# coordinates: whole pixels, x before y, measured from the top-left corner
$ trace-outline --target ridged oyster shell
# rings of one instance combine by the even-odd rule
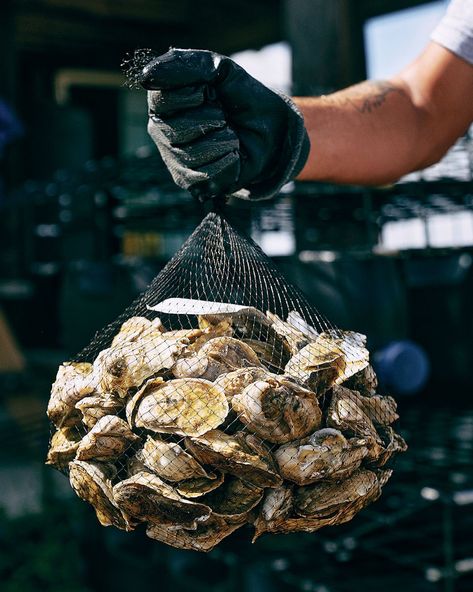
[[[52,436],[46,460],[46,464],[55,466],[60,469],[66,468],[69,461],[73,459],[76,453],[81,437],[78,430],[74,427],[67,428],[59,428]]]
[[[232,436],[219,430],[213,430],[200,437],[186,438],[186,447],[201,463],[211,465],[223,471],[245,480],[259,487],[263,487],[279,485],[281,481],[270,453],[259,439],[253,435],[240,433]]]
[[[113,497],[117,505],[136,520],[184,528],[195,529],[198,523],[207,520],[211,514],[211,509],[204,504],[195,502],[181,497],[173,487],[163,481],[156,475],[150,472],[142,471],[116,484],[113,488]]]
[[[220,375],[242,367],[261,365],[257,355],[251,347],[240,341],[231,337],[215,337],[207,342],[198,350],[197,354],[187,357],[182,357],[177,361],[172,370],[175,377],[180,378],[201,378],[213,381]]]
[[[114,460],[121,456],[133,443],[139,441],[139,437],[132,432],[126,422],[122,419],[113,415],[108,415],[101,418],[81,441],[77,449],[76,458],[79,460],[88,460],[103,461]]]
[[[320,426],[322,418],[322,413],[316,396],[313,392],[282,376],[273,375],[248,385],[241,393],[234,396],[231,401],[232,408],[238,414],[240,421],[246,425],[249,430],[271,443],[283,443],[305,437]]]
[[[345,478],[358,468],[363,460],[368,454],[368,440],[360,438],[347,439],[339,430],[324,428],[314,433],[307,438],[299,442],[293,442],[283,445],[274,452],[275,459],[278,464],[280,473],[282,477],[299,485],[308,485],[322,480],[331,479],[339,480]]]
[[[141,427],[159,433],[172,433],[187,436],[200,436],[222,424],[228,414],[229,406],[223,390],[209,381],[201,379],[177,379],[164,382],[160,379],[154,379],[147,381],[128,403],[126,411],[128,420],[131,426]]]
[[[59,367],[55,381],[52,386],[50,399],[48,403],[47,412],[49,418],[58,428],[76,425],[80,422],[80,413],[75,407],[76,403],[88,395],[94,392],[97,386],[96,378],[94,374],[92,365],[88,363],[84,363],[66,362]]]
[[[166,526],[161,524],[152,524],[148,526],[146,533],[148,537],[159,541],[180,549],[184,549],[207,552],[211,550],[225,538],[242,526],[242,523],[227,523],[224,518],[213,515],[207,521],[197,524],[196,530],[182,529],[170,529]]]
[[[133,530],[133,524],[127,514],[121,511],[115,503],[113,497],[111,480],[110,475],[114,474],[114,470],[113,466],[101,463],[97,463],[75,460],[69,463],[69,477],[72,488],[80,498],[89,503],[94,507],[99,522],[104,526],[108,526],[112,525],[123,530]]]
[[[207,472],[196,459],[184,450],[179,444],[171,442],[166,442],[154,436],[148,436],[142,449],[137,453],[138,459],[142,461],[145,466],[154,473],[163,479],[174,482],[201,477],[209,477]]]

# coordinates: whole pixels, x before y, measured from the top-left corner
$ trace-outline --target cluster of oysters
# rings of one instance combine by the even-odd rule
[[[99,353],[93,363],[62,363],[51,391],[47,414],[55,427],[46,462],[67,473],[72,487],[79,497],[93,505],[100,523],[129,531],[144,522],[148,536],[179,548],[208,551],[243,524],[254,524],[256,538],[263,533],[311,532],[350,520],[358,511],[377,498],[392,472],[384,467],[393,454],[407,449],[404,441],[390,426],[398,418],[394,399],[376,394],[377,378],[370,364],[364,336],[353,332],[329,330],[319,333],[292,311],[286,322],[274,314],[247,307],[235,313],[196,315],[198,328],[166,330],[159,318],[130,317],[121,327],[110,346]]]

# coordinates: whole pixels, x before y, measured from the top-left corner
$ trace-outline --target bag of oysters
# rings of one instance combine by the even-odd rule
[[[313,309],[299,290],[290,284],[256,245],[238,233],[221,215],[211,212],[141,296],[118,319],[102,331],[76,358],[60,365],[47,409],[53,428],[47,463],[67,474],[74,492],[93,507],[100,523],[128,531],[141,528],[147,536],[178,548],[208,551],[241,526],[251,525],[254,540],[264,533],[312,532],[351,520],[361,509],[378,499],[392,472],[389,461],[407,446],[392,426],[397,418],[395,399],[377,394],[377,378],[370,364],[365,335],[335,328]]]

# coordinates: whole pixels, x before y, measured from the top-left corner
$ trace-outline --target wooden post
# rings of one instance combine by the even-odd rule
[[[352,0],[285,0],[285,17],[287,37],[293,51],[293,95],[316,95],[342,88],[365,79],[366,75],[363,29],[363,23],[360,12],[360,3]]]

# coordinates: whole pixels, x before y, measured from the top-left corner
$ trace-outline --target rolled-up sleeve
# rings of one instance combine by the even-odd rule
[[[452,0],[445,15],[433,32],[431,36],[432,40],[446,48],[473,65],[473,0]]]

